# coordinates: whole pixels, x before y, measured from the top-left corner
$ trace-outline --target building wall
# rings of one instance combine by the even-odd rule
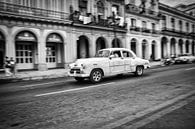
[[[113,42],[115,38],[119,42],[119,46],[131,49],[132,45],[131,43],[132,39],[136,39],[136,53],[138,57],[149,59],[153,56],[155,61],[165,57],[170,57],[173,52],[177,55],[181,54],[180,49],[179,42],[183,41],[182,48],[182,52],[187,53],[186,43],[189,43],[188,53],[194,53],[192,47],[195,47],[193,44],[195,39],[189,36],[183,36],[182,33],[178,33],[180,30],[179,25],[179,21],[182,20],[182,32],[185,33],[194,33],[192,27],[195,23],[194,19],[190,17],[186,17],[182,15],[179,15],[173,11],[165,10],[160,9],[158,1],[154,1],[156,2],[154,9],[155,12],[154,17],[147,14],[131,13],[124,12],[126,4],[135,2],[136,7],[140,5],[142,1],[126,0],[121,2],[104,0],[102,1],[105,6],[103,19],[105,20],[112,15],[112,5],[119,5],[119,16],[125,18],[126,26],[126,31],[123,27],[121,29],[105,26],[100,27],[92,24],[86,25],[79,21],[77,22],[70,20],[66,23],[65,19],[59,19],[59,15],[55,15],[55,13],[63,14],[63,16],[70,15],[71,11],[70,7],[72,7],[72,11],[79,11],[78,0],[57,0],[52,2],[52,0],[32,0],[22,4],[22,0],[8,0],[10,1],[0,0],[0,2],[8,2],[12,4],[23,5],[37,8],[37,10],[41,11],[53,10],[49,12],[54,16],[54,19],[39,17],[35,19],[31,18],[32,14],[28,13],[24,15],[15,14],[15,16],[5,16],[1,12],[0,27],[0,32],[5,38],[5,56],[17,58],[16,52],[17,50],[16,36],[22,32],[29,32],[33,34],[36,39],[35,45],[33,49],[34,54],[32,66],[19,64],[17,68],[20,69],[31,69],[46,70],[50,68],[63,68],[68,66],[66,65],[81,57],[84,52],[85,57],[94,57],[98,47],[107,47],[105,48],[113,47]],[[87,6],[87,12],[92,14],[93,16],[97,17],[97,9],[96,0],[89,0]],[[61,39],[61,42],[55,41],[55,35],[53,41],[47,42],[48,37],[53,34],[57,34]],[[175,18],[175,31],[162,33],[164,27],[170,30],[173,29],[171,19]],[[132,30],[131,18],[136,19],[136,27],[140,27],[139,31]],[[144,20],[147,24],[146,29],[150,29],[148,33],[141,30],[144,28],[143,23]],[[166,17],[166,21],[163,21],[159,14],[159,10],[162,15]],[[150,2],[146,1],[146,9],[150,9]],[[55,60],[48,63],[47,60],[54,59],[49,57],[56,56]],[[152,22],[156,25],[153,34],[152,26]],[[186,23],[189,23],[189,30],[186,29]],[[163,27],[163,22],[166,22],[166,26]],[[162,40],[166,38],[166,43],[164,40],[162,46]],[[25,46],[25,40],[21,43]],[[52,55],[53,50],[56,52]],[[170,41],[175,42],[174,44]],[[102,44],[102,46],[97,46]]]

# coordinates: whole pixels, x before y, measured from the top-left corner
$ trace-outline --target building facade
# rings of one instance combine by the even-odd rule
[[[13,57],[17,64],[17,69],[20,70],[28,69],[45,70],[52,68],[65,68],[70,63],[79,58],[86,58],[95,56],[97,50],[110,47],[123,47],[131,49],[140,57],[147,59],[156,60],[173,55],[177,55],[183,53],[194,53],[194,29],[195,21],[194,16],[187,13],[185,14],[181,11],[175,8],[162,4],[157,0],[0,0],[0,69],[3,68],[4,56]],[[182,28],[180,25],[182,20]]]

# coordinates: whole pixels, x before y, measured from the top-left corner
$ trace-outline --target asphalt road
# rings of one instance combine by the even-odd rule
[[[5,84],[0,86],[0,128],[4,129],[7,128],[26,129],[30,128],[35,129],[76,129],[80,128],[84,129],[109,128],[114,128],[123,124],[137,117],[137,114],[158,105],[182,95],[186,94],[195,90],[195,64],[187,64],[185,65],[174,65],[167,67],[163,67],[147,70],[142,77],[134,77],[133,74],[128,74],[121,77],[115,77],[105,78],[100,84],[92,84],[88,81],[86,81],[79,83],[72,79],[64,80],[63,78],[37,81],[30,81]]]
[[[157,119],[156,120],[149,123],[137,129],[195,129],[195,100],[192,100],[194,101],[188,103],[188,104],[181,107],[180,108],[173,111]]]

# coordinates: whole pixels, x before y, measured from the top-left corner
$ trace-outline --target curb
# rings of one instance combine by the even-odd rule
[[[187,98],[194,95],[195,94],[195,90],[193,91],[192,91],[189,93],[182,95],[179,96],[171,100],[169,100],[163,103],[153,107],[137,113],[135,115],[126,117],[122,119],[107,125],[103,126],[100,128],[97,129],[117,129],[124,125],[126,126],[127,125],[128,127],[128,123],[130,126],[131,124],[132,123],[138,119],[147,115],[150,114],[157,112],[160,110],[162,110],[162,109],[170,106],[173,105],[178,102],[185,99],[186,98]]]

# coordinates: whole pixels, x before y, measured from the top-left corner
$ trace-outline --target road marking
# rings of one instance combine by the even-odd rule
[[[69,92],[83,90],[97,87],[102,86],[113,84],[115,82],[109,82],[111,83],[100,84],[86,87],[80,88],[78,88],[66,90],[59,91],[46,93],[42,94],[35,95],[35,97],[45,96],[57,94]]]
[[[184,69],[187,70],[191,70],[195,69],[195,67],[191,67],[193,68]]]
[[[19,87],[25,88],[34,87],[43,85],[52,84],[64,83],[66,81],[57,81],[55,82],[51,82],[38,84],[34,84],[22,86]]]

